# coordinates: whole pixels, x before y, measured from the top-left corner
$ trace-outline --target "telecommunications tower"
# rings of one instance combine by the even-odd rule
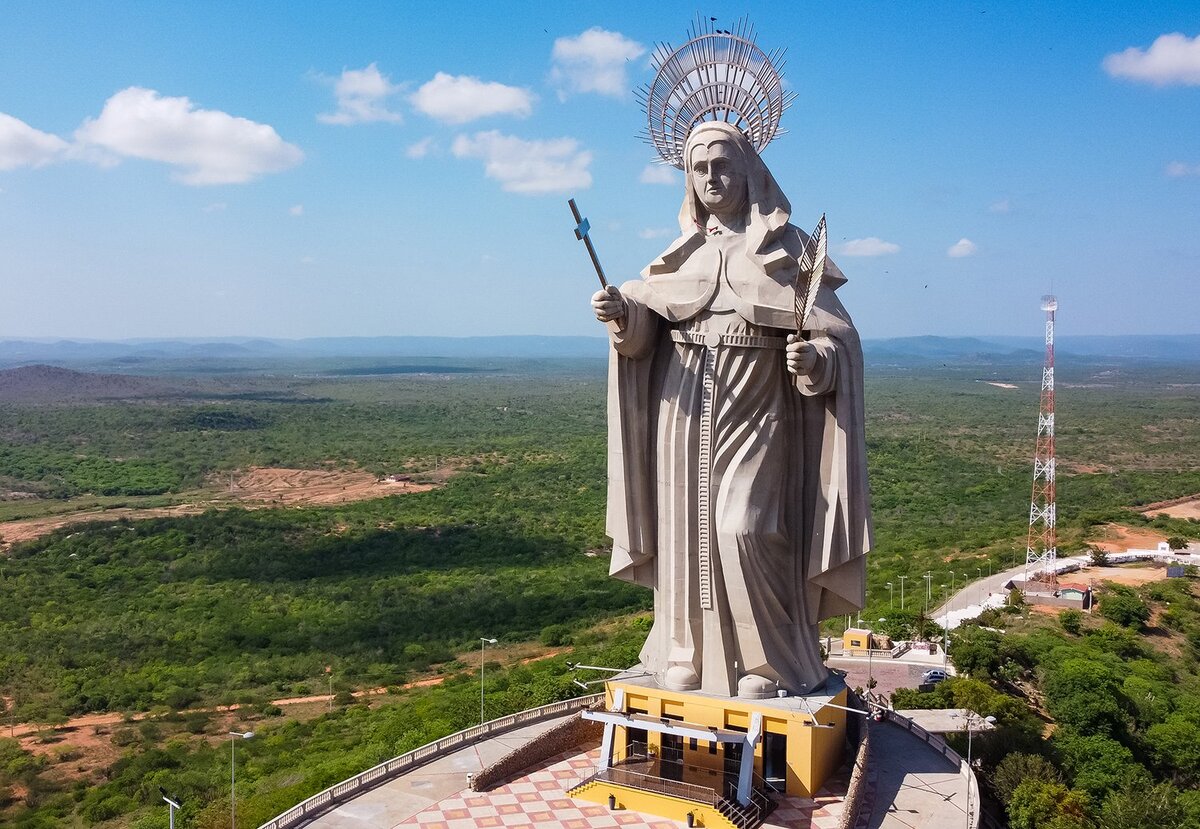
[[[1054,325],[1058,304],[1055,295],[1044,295],[1041,301],[1041,309],[1046,312],[1045,337],[1045,360],[1043,368],[1030,509],[1025,573],[1026,591],[1030,579],[1041,582],[1050,590],[1056,585],[1056,567],[1055,436]]]

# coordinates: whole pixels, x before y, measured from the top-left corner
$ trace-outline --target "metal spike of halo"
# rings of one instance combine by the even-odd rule
[[[636,92],[647,113],[648,126],[644,136],[665,163],[684,169],[683,153],[689,133],[701,121],[724,121],[740,128],[757,151],[761,152],[781,131],[778,126],[783,113],[795,96],[782,88],[783,49],[765,53],[756,45],[753,28],[744,17],[731,31],[715,28],[712,20],[698,17],[689,30],[690,39],[680,47],[672,50],[667,44],[658,44],[653,55],[654,80]]]

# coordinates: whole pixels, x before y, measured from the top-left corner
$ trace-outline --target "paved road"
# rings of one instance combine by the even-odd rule
[[[846,672],[846,684],[852,688],[867,688],[869,673],[877,681],[875,692],[889,696],[898,688],[916,688],[921,682],[921,675],[932,667],[942,668],[942,659],[940,654],[934,664],[923,664],[891,659],[887,657],[874,657],[869,667],[866,657],[830,657],[826,664],[833,668]],[[953,673],[953,666],[948,666],[949,673]]]
[[[965,808],[967,781],[959,772],[957,767],[918,738],[890,722],[872,726],[872,765],[875,770],[875,789],[873,810],[868,825],[872,829],[947,829],[966,826],[967,816]]]

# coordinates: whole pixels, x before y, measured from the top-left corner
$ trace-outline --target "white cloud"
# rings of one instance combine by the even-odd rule
[[[524,117],[531,113],[534,99],[533,93],[526,89],[493,82],[486,82],[472,76],[454,76],[438,71],[433,79],[422,85],[410,98],[415,109],[430,117],[449,124],[461,124],[484,117],[503,114]]]
[[[202,207],[201,210],[206,213],[210,213],[224,211],[227,207],[227,203],[223,202],[214,202]]]
[[[20,120],[4,113],[0,113],[0,170],[11,170],[21,167],[40,167],[61,159],[69,147],[67,142],[55,135],[39,131]]]
[[[74,135],[82,151],[101,150],[118,156],[163,162],[182,169],[174,175],[178,180],[191,185],[231,184],[248,182],[265,174],[285,170],[300,163],[304,155],[299,148],[282,140],[272,127],[215,110],[197,109],[187,97],[163,97],[153,90],[130,86],[110,97],[97,118],[85,120]]]
[[[1103,59],[1103,66],[1110,76],[1144,82],[1159,86],[1177,85],[1200,86],[1200,35],[1191,39],[1178,32],[1159,36],[1146,51],[1133,46],[1121,52],[1109,54]]]
[[[1009,199],[1002,199],[991,204],[988,209],[990,212],[1000,214],[1006,214],[1011,212],[1011,205]]]
[[[877,237],[867,237],[847,241],[840,246],[840,251],[842,255],[850,257],[874,257],[896,253],[901,250],[900,245],[885,241]]]
[[[310,265],[315,263],[315,258],[311,256],[304,256],[299,259],[300,264],[306,265]]]
[[[668,228],[645,228],[638,232],[639,238],[647,240],[669,237],[678,233]]]
[[[304,208],[303,204],[295,204],[289,208],[289,215],[297,217],[304,215]]]
[[[402,87],[391,82],[389,78],[378,70],[376,63],[372,62],[365,68],[358,70],[345,69],[335,83],[335,93],[338,107],[336,112],[318,114],[317,119],[322,123],[340,125],[381,122],[398,123],[403,120],[402,115],[387,108],[387,99],[400,91]]]
[[[977,245],[969,239],[964,237],[947,249],[947,256],[954,258],[961,258],[968,257],[976,253],[977,249]]]
[[[649,164],[642,171],[639,178],[639,182],[649,184],[676,185],[683,183],[679,173],[675,168],[662,164]]]
[[[1192,176],[1200,176],[1200,164],[1188,164],[1183,162],[1175,161],[1167,165],[1165,171],[1167,176],[1174,178]]]
[[[427,137],[408,146],[405,151],[406,156],[413,159],[418,159],[426,157],[434,148],[433,137]]]
[[[627,70],[627,63],[645,54],[645,47],[619,33],[594,27],[576,36],[556,38],[552,52],[553,64],[550,77],[553,84],[559,88],[561,98],[570,93],[583,93],[590,92],[622,98],[628,93],[630,85]]]
[[[456,138],[452,147],[453,154],[460,158],[482,158],[485,162],[485,172],[487,176],[500,182],[504,190],[517,193],[536,194],[565,191],[590,187],[592,180],[588,167],[592,159],[591,152],[580,149],[577,141],[570,138],[528,141],[494,131],[476,133],[472,138],[462,134]]]

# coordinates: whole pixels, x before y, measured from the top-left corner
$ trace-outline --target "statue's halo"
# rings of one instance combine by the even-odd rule
[[[714,28],[714,18],[697,18],[691,27],[689,40],[677,49],[658,43],[653,56],[655,79],[637,92],[649,120],[644,138],[653,145],[663,162],[682,169],[684,165],[683,153],[689,133],[698,124],[705,121],[724,121],[741,130],[756,151],[761,152],[780,132],[779,121],[795,94],[783,91],[782,82],[783,50],[765,53],[756,45],[753,29],[744,17],[732,31]]]

